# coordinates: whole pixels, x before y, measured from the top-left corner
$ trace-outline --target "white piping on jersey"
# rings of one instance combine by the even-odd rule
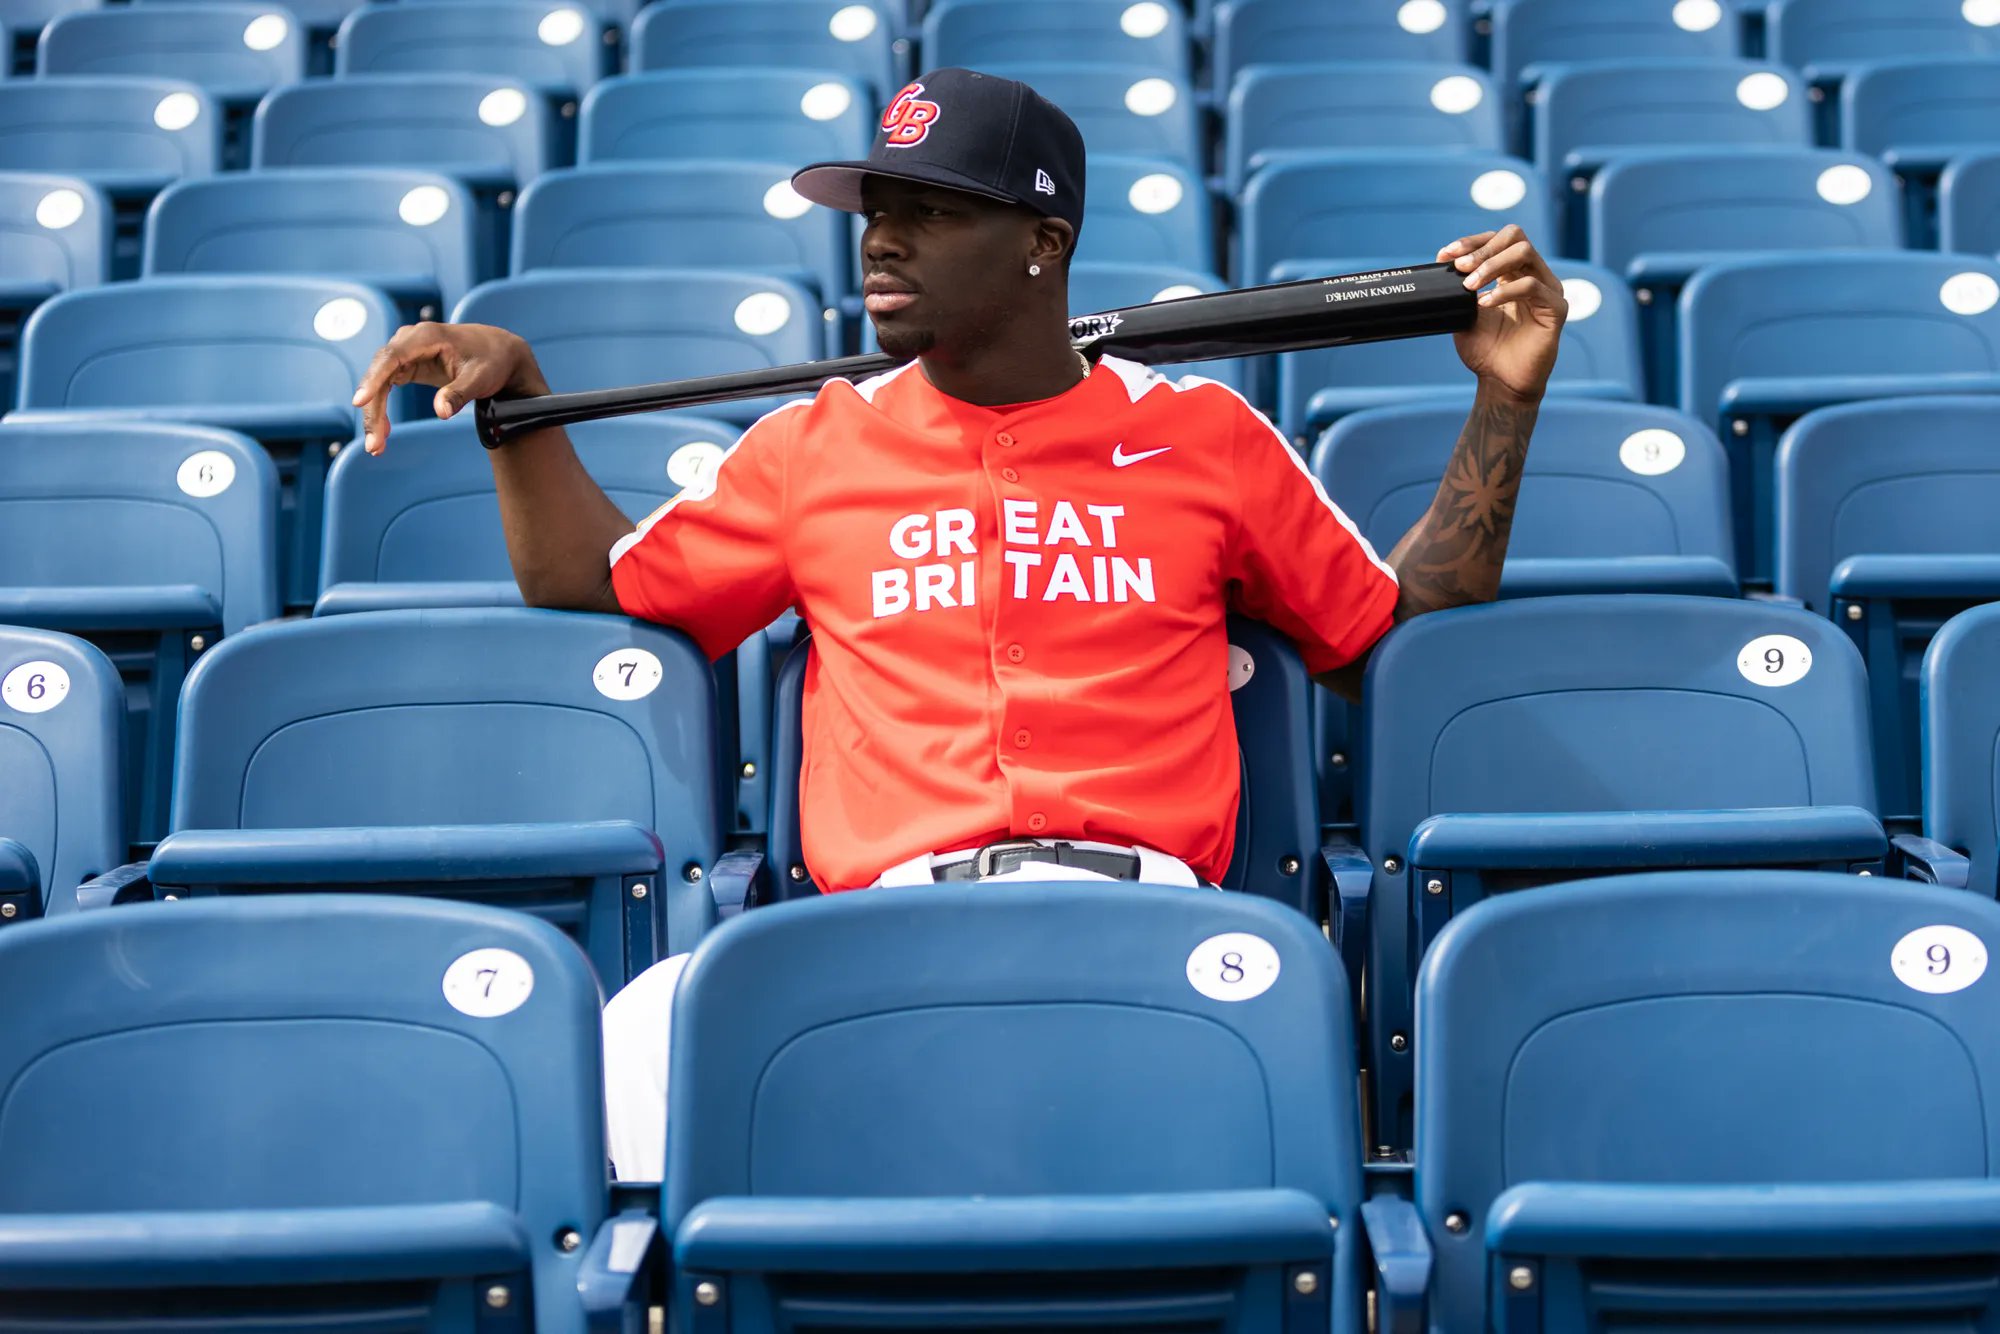
[[[851,385],[855,392],[864,400],[872,404],[875,394],[886,384],[919,364],[918,359],[913,359],[899,366]]]
[[[1380,558],[1373,547],[1339,506],[1331,500],[1319,479],[1313,474],[1287,439],[1236,390],[1221,382],[1196,375],[1187,375],[1178,380],[1171,380],[1142,364],[1107,355],[1100,358],[1098,364],[1114,372],[1124,386],[1131,401],[1136,404],[1146,393],[1163,386],[1176,393],[1205,386],[1218,388],[1234,397],[1246,412],[1268,431],[1276,447],[1310,485],[1319,501],[1354,539],[1370,561],[1393,581],[1399,582],[1395,571]]]
[[[745,429],[721,456],[707,477],[681,489],[676,495],[643,519],[632,532],[620,538],[610,550],[608,564],[614,567],[622,556],[636,546],[657,523],[685,500],[702,500],[714,495],[723,468],[749,434],[784,412],[810,406],[812,399],[800,399],[783,405],[762,416]]]

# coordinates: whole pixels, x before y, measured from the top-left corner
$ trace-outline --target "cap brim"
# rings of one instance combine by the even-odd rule
[[[1006,203],[1021,202],[996,192],[971,178],[944,168],[923,163],[906,169],[890,168],[866,160],[810,164],[800,170],[790,179],[794,190],[809,201],[842,211],[857,213],[863,212],[862,183],[869,176],[884,177],[938,186]]]

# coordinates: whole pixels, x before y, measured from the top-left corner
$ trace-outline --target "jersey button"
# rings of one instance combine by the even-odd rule
[[[1002,478],[1009,483],[1017,483],[1019,480],[1019,474],[1015,469],[1009,468],[1004,468],[1001,473]]]
[[[1027,821],[1027,828],[1032,832],[1039,833],[1047,827],[1048,822],[1046,816],[1039,812],[1029,814]]]
[[[1014,735],[1014,744],[1019,748],[1028,748],[1031,742],[1031,732],[1026,729],[1018,729]]]
[[[1007,647],[1006,656],[1010,662],[1018,664],[1024,661],[1026,654],[1024,647],[1019,644],[1014,644]]]
[[[995,436],[996,442],[1003,447],[1012,447],[1017,443],[1015,438],[1010,433],[1002,432]]]

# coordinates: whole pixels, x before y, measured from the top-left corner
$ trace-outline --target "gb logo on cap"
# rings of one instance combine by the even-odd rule
[[[922,142],[940,115],[938,103],[919,99],[925,85],[914,81],[899,92],[882,115],[881,128],[886,136],[886,146],[901,148],[911,147]]]

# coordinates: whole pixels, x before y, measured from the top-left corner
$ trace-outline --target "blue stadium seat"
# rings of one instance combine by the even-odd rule
[[[243,1328],[472,1329],[504,1312],[512,1329],[581,1334],[591,1319],[644,1319],[639,1302],[621,1311],[632,1282],[609,1264],[620,1242],[645,1244],[652,1223],[607,1216],[597,982],[577,950],[546,924],[476,906],[337,895],[243,903],[176,903],[81,915],[0,934],[0,995],[38,1013],[0,1048],[12,1109],[0,1139],[10,1160],[0,1278],[9,1306],[47,1330],[134,1326],[208,1332]],[[173,1136],[129,1133],[133,1106],[174,1110]]]
[[[1621,60],[1576,64],[1557,70],[1540,86],[1536,107],[1534,158],[1543,171],[1562,221],[1560,253],[1585,256],[1591,243],[1587,208],[1591,180],[1608,161],[1658,149],[1808,148],[1813,144],[1812,112],[1807,87],[1795,72],[1763,63],[1732,60],[1697,61]]]
[[[877,119],[869,91],[859,82],[827,73],[784,69],[740,68],[732,69],[678,69],[610,78],[595,86],[582,102],[578,162],[740,159],[781,162],[795,169],[816,161],[856,159],[867,154]]]
[[[1105,154],[1171,159],[1197,171],[1205,164],[1206,150],[1197,98],[1185,78],[1167,75],[1151,67],[1092,63],[1083,60],[1003,62],[987,60],[976,66],[983,72],[1024,82],[1062,109],[1076,122],[1088,146],[1092,171]]]
[[[1940,250],[1973,253],[2000,258],[2000,150],[1980,153],[1969,153],[1954,159],[1944,172],[1940,182]]]
[[[18,863],[24,852],[34,873],[24,887],[18,872],[0,871],[0,912],[13,921],[71,907],[78,884],[112,870],[123,860],[126,844],[121,774],[124,719],[123,687],[113,664],[94,646],[65,634],[0,624],[0,863]]]
[[[244,0],[205,0],[172,5],[136,4],[77,11],[59,17],[46,28],[38,49],[38,73],[43,76],[140,76],[184,80],[200,85],[225,114],[224,165],[241,167],[248,159],[248,122],[259,100],[273,88],[306,78],[308,36],[288,12]]]
[[[1881,157],[1904,182],[1912,246],[1937,245],[1939,176],[1951,160],[1963,152],[1993,147],[2000,138],[2000,59],[1989,56],[1892,61],[1862,65],[1844,84],[1840,101],[1841,142],[1851,149]]]
[[[1553,394],[1542,404],[1526,466],[1500,591],[1502,597],[1601,592],[1646,592],[1735,597],[1739,590],[1731,538],[1726,455],[1708,428],[1670,409]],[[1348,414],[1320,437],[1311,454],[1314,474],[1377,552],[1388,553],[1428,511],[1467,416],[1463,403],[1416,402]],[[1313,706],[1322,811],[1328,822],[1351,819],[1351,789],[1359,711],[1329,693],[1315,692]]]
[[[1846,637],[1822,617],[1782,605],[1717,598],[1617,594],[1520,599],[1429,614],[1400,626],[1376,649],[1367,672],[1357,791],[1360,843],[1348,856],[1371,869],[1369,1024],[1378,1144],[1405,1149],[1411,1129],[1411,980],[1427,946],[1453,914],[1495,893],[1595,874],[1676,867],[1777,866],[1882,872],[1889,846],[1875,811],[1863,664]]]
[[[86,886],[83,900],[338,889],[477,900],[541,915],[579,938],[608,989],[697,939],[715,915],[715,898],[756,868],[754,853],[722,858],[725,821],[714,677],[701,653],[681,634],[626,618],[510,608],[385,611],[279,622],[230,637],[196,664],[184,689],[170,833],[145,864],[121,869],[117,884]]]
[[[70,420],[181,422],[235,429],[260,441],[277,461],[286,505],[280,521],[280,594],[289,606],[309,606],[315,592],[323,484],[328,456],[353,438],[358,424],[351,398],[368,362],[397,326],[393,307],[381,293],[358,284],[306,277],[194,275],[156,278],[62,294],[39,307],[24,330],[17,421]]]
[[[536,87],[560,103],[570,103],[564,117],[574,117],[576,101],[606,73],[605,23],[594,11],[575,4],[520,0],[468,0],[450,4],[368,3],[350,13],[341,25],[336,52],[337,75],[455,73],[507,79]]]
[[[1213,47],[1214,84],[1219,97],[1228,95],[1241,73],[1252,66],[1341,61],[1361,66],[1389,62],[1456,64],[1468,58],[1460,4],[1441,0],[1365,0],[1336,4],[1300,4],[1293,0],[1228,0],[1217,8]]]
[[[1830,95],[1844,77],[1871,63],[1909,57],[2000,56],[2000,29],[1979,0],[1772,0],[1767,9],[1766,34],[1768,56],[1797,69],[1828,94],[1822,106],[1821,129],[1824,142],[1835,142],[1839,100]]]
[[[1598,880],[1481,904],[1442,935],[1419,979],[1419,1105],[1414,1201],[1376,1202],[1373,1234],[1417,1235],[1391,1263],[1436,1263],[1428,1311],[1405,1306],[1383,1328],[1500,1329],[1992,1328],[1997,1319],[1992,1251],[2000,1236],[2000,1191],[1988,1147],[2000,1129],[1990,1097],[2000,1034],[1987,989],[1970,989],[2000,928],[2000,908],[1967,894],[1835,875],[1745,871],[1665,874]],[[1523,960],[1549,960],[1522,986]]]
[[[82,423],[0,426],[0,622],[56,629],[87,637],[110,656],[127,681],[126,836],[137,843],[155,841],[165,830],[177,700],[182,679],[204,646],[278,614],[276,542],[278,485],[275,467],[256,441],[206,426]]]
[[[1605,4],[1602,0],[1493,0],[1490,68],[1505,103],[1513,148],[1525,153],[1533,142],[1539,113],[1528,96],[1560,68],[1588,62],[1629,59],[1713,60],[1734,58],[1741,53],[1741,31],[1717,0],[1692,0],[1682,3]]]
[[[1871,684],[1877,787],[1886,813],[1913,817],[1921,807],[1918,682],[1924,649],[1945,619],[1971,604],[2000,600],[2000,405],[1997,395],[1896,399],[1840,405],[1809,413],[1787,431],[1776,454],[1777,592],[1799,599],[1846,631],[1867,660]]]
[[[1441,247],[1459,237],[1517,222],[1540,247],[1553,243],[1546,190],[1536,169],[1516,158],[1477,152],[1446,154],[1355,151],[1288,158],[1253,175],[1244,191],[1239,210],[1237,277],[1241,286],[1269,282],[1274,266],[1284,261],[1333,257],[1394,256],[1399,263],[1430,262]]]
[[[394,298],[405,322],[442,318],[480,278],[474,267],[479,240],[476,206],[470,194],[451,177],[409,168],[275,168],[171,185],[157,200],[148,218],[143,265],[145,276],[188,273],[293,274],[339,277],[371,286]]]
[[[498,325],[528,340],[551,387],[567,392],[792,364],[825,356],[826,338],[820,304],[810,291],[779,277],[722,270],[543,269],[480,286],[457,307],[453,322]],[[713,405],[701,413],[744,424],[780,405],[783,399],[763,398]]]
[[[1943,393],[2000,392],[2000,264],[1959,256],[1900,253],[1879,255],[1826,253],[1723,263],[1702,268],[1683,291],[1679,320],[1679,402],[1684,411],[1715,426],[1732,451],[1738,556],[1748,578],[1767,578],[1772,567],[1772,457],[1783,426],[1814,407],[1871,398]]]
[[[673,1241],[676,1326],[747,1332],[830,1318],[874,1329],[985,1330],[1039,1327],[1058,1310],[1063,1330],[1131,1329],[1137,1312],[1154,1328],[1356,1334],[1362,1327],[1359,1147],[1348,1009],[1337,962],[1317,926],[1288,909],[1238,896],[1157,886],[1067,883],[886,889],[751,912],[719,929],[687,965],[675,1007],[661,1227]]]
[[[328,474],[324,555],[316,615],[415,607],[521,605],[507,550],[491,468],[464,413],[449,422],[421,421],[393,427],[391,448],[378,458],[357,450],[344,451]],[[634,522],[671,498],[683,483],[717,460],[738,432],[727,423],[691,417],[650,415],[577,424],[567,431],[589,473]],[[760,832],[767,817],[771,645],[758,636],[736,650],[735,693],[724,690],[725,713],[736,714],[737,830]],[[745,777],[739,762],[755,766]]]
[[[868,88],[878,104],[886,102],[900,85],[906,68],[902,43],[885,13],[862,0],[763,0],[748,4],[733,0],[655,0],[642,9],[631,31],[628,72],[694,68],[789,68],[857,82]]]
[[[1089,163],[1084,225],[1077,241],[1077,261],[1170,265],[1207,271],[1216,265],[1211,202],[1201,175],[1171,160],[1092,154]]]
[[[1992,686],[2000,677],[2000,606],[1989,604],[1961,613],[1945,624],[1927,649],[1922,670],[1921,698],[1924,766],[1924,831],[1932,840],[1969,858],[1968,887],[1983,899],[2000,895],[2000,694]]]
[[[1276,396],[1279,424],[1302,449],[1318,432],[1348,412],[1402,402],[1445,399],[1469,406],[1476,385],[1449,338],[1418,338],[1339,348],[1286,353],[1277,357]],[[1549,387],[1552,394],[1642,402],[1644,388],[1637,308],[1630,289],[1611,272],[1575,261],[1552,259],[1550,268],[1561,282],[1570,307],[1561,350]],[[1407,256],[1399,259],[1308,259],[1279,264],[1272,275],[1277,281],[1393,267],[1410,262]]]
[[[1236,616],[1228,624],[1233,659],[1247,655],[1249,674],[1230,686],[1243,772],[1233,859],[1220,885],[1287,904],[1315,923],[1325,918],[1328,906],[1326,868],[1322,864],[1307,707],[1313,687],[1292,644],[1269,626]],[[779,672],[774,704],[772,804],[769,849],[776,898],[816,897],[819,891],[805,862],[798,807],[801,766],[801,708],[811,646],[808,638],[795,646]],[[1359,957],[1362,923],[1334,921],[1335,943]]]
[[[281,10],[304,25],[309,40],[308,59],[308,75],[314,79],[331,75],[333,67],[333,39],[343,18],[365,0],[285,0]],[[140,4],[206,3],[210,0],[131,0]]]
[[[1072,60],[1147,69],[1171,78],[1187,79],[1191,71],[1191,53],[1184,8],[1171,0],[996,0],[934,0],[923,21],[922,46],[926,68],[970,67],[1045,59],[1054,51]]]
[[[1069,277],[1070,310],[1075,316],[1223,290],[1225,285],[1214,275],[1198,270],[1170,266],[1078,261],[1073,265]],[[1154,369],[1171,378],[1193,375],[1216,380],[1242,393],[1247,390],[1248,362],[1240,359],[1162,365]]]
[[[113,209],[103,192],[78,177],[25,172],[0,172],[0,402],[13,403],[19,336],[22,323],[38,304],[59,292],[98,285],[110,280],[114,235]]]
[[[1231,195],[1239,195],[1250,176],[1262,167],[1290,156],[1333,150],[1471,150],[1498,155],[1504,147],[1500,113],[1489,77],[1477,69],[1411,61],[1386,61],[1264,66],[1245,71],[1230,89],[1224,124],[1224,175]]]
[[[41,32],[49,22],[65,13],[97,7],[104,0],[8,0],[0,9],[0,35],[7,39],[0,43],[0,75],[33,75],[36,63],[36,49]]]
[[[1670,400],[1676,386],[1679,294],[1691,276],[1706,264],[1775,252],[1898,249],[1903,240],[1900,194],[1894,177],[1875,160],[1837,149],[1660,149],[1611,161],[1593,181],[1588,198],[1590,261],[1622,275],[1632,286],[1639,302],[1650,398]]]
[[[484,221],[478,272],[502,273],[507,257],[508,211],[518,190],[558,161],[554,110],[528,85],[495,77],[434,72],[426,75],[370,75],[311,81],[277,90],[260,105],[253,126],[252,167],[415,167],[454,177],[474,194]]]
[[[522,193],[515,218],[511,270],[515,275],[538,269],[651,267],[730,269],[780,275],[818,294],[820,306],[833,307],[855,287],[848,215],[811,205],[791,188],[789,167],[760,161],[687,161],[666,163],[608,163],[547,173]]]
[[[178,179],[209,175],[221,165],[222,118],[206,94],[194,84],[168,79],[75,76],[61,79],[0,81],[0,170],[48,173],[80,178],[102,191],[113,204],[116,230],[112,266],[113,278],[130,277],[137,273],[141,225],[146,207],[160,190]]]

